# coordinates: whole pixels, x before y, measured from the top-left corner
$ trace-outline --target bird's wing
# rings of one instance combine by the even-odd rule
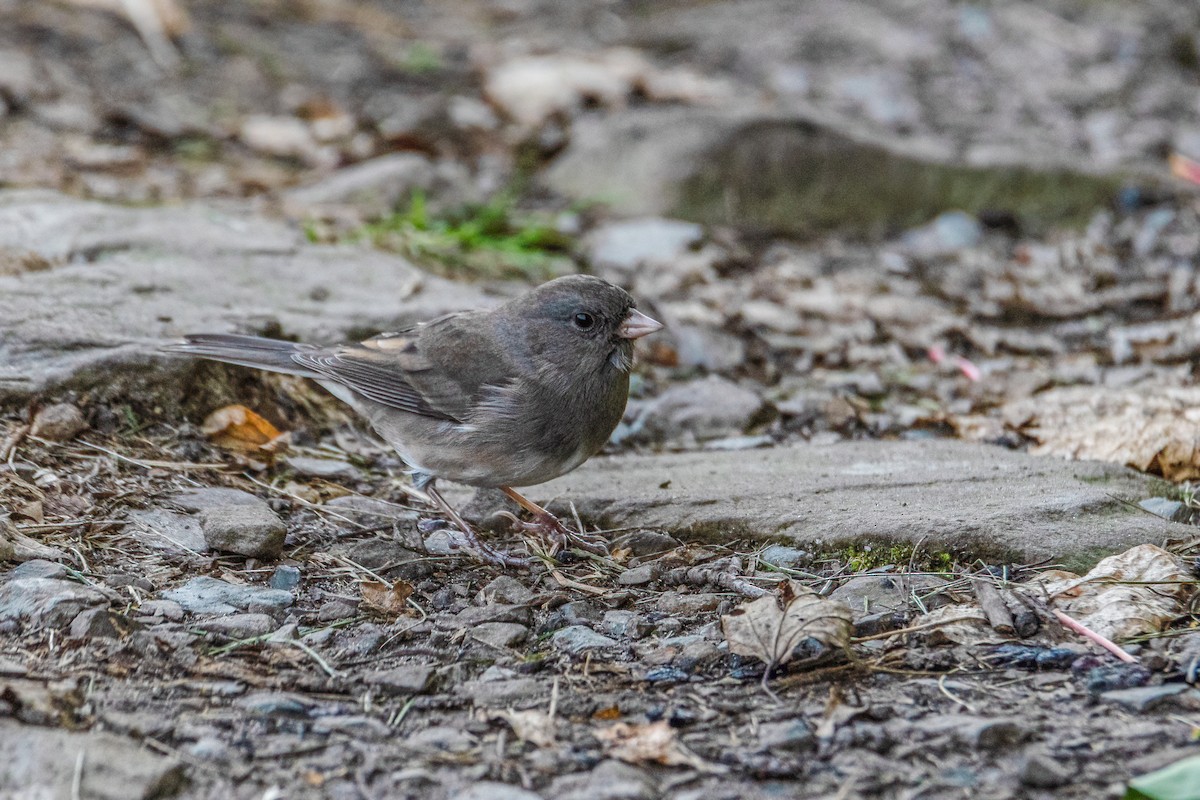
[[[380,335],[360,343],[312,353],[299,353],[293,356],[298,364],[350,389],[365,398],[381,405],[424,416],[459,423],[467,419],[490,383],[503,381],[507,376],[507,361],[471,322],[472,314],[452,314],[400,331]]]

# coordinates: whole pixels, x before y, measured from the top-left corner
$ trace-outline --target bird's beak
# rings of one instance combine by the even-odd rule
[[[663,328],[663,324],[642,313],[635,309],[631,309],[626,317],[617,330],[618,337],[629,339],[635,339],[655,332]]]

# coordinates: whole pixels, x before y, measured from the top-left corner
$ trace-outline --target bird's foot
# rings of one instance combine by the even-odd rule
[[[591,554],[605,556],[609,554],[607,543],[603,538],[572,530],[565,525],[549,511],[541,510],[532,514],[532,520],[524,521],[506,512],[500,512],[512,520],[513,525],[520,533],[538,536],[549,542],[558,550],[564,550],[572,547]]]

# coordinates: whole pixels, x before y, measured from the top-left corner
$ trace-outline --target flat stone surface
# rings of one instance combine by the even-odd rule
[[[75,796],[97,800],[138,800],[144,798],[172,796],[184,783],[181,765],[173,759],[156,754],[132,740],[105,733],[78,733],[21,724],[11,720],[0,720],[0,794],[6,797],[31,798],[63,798]],[[73,780],[80,765],[81,781],[77,796],[72,793]]]
[[[662,529],[686,538],[723,542],[734,538],[781,539],[808,549],[873,540],[920,542],[923,550],[947,550],[988,558],[1033,562],[1060,558],[1075,566],[1137,544],[1186,535],[1192,529],[1142,512],[1136,502],[1150,494],[1154,479],[1115,465],[1037,457],[992,446],[952,440],[866,441],[742,451],[619,456],[594,459],[571,474],[528,491],[535,503],[557,498],[554,509],[569,514],[564,502],[572,501],[585,521],[608,528],[631,526]]]
[[[428,276],[399,257],[365,248],[307,245],[301,230],[256,215],[196,206],[154,209],[125,207],[80,200],[45,191],[0,191],[0,257],[23,268],[0,273],[0,402],[10,402],[59,387],[102,390],[101,394],[128,396],[131,385],[152,386],[156,392],[183,394],[187,387],[168,378],[190,372],[192,360],[161,355],[160,346],[189,332],[268,333],[327,343],[489,303],[481,289]]]
[[[181,587],[162,593],[163,598],[177,603],[186,611],[202,614],[233,614],[236,610],[267,611],[279,611],[291,605],[294,599],[293,595],[287,591],[265,588],[255,585],[238,585],[206,576],[193,578]]]

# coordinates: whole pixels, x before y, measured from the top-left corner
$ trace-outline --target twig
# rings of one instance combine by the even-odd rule
[[[977,709],[973,705],[951,693],[945,683],[946,675],[942,674],[938,679],[937,684],[940,691],[949,699],[965,708],[972,714],[977,713]]]
[[[6,437],[0,447],[0,462],[7,462],[12,466],[11,462],[20,444],[28,434],[31,429],[31,424],[27,423],[18,426],[13,432]]]
[[[296,646],[312,658],[330,678],[335,678],[339,677],[339,673],[333,668],[311,647],[299,639],[295,639],[286,643]]]
[[[1057,609],[1052,609],[1051,612],[1063,626],[1089,640],[1108,651],[1125,663],[1137,663],[1137,659],[1128,653],[1118,645],[1107,638],[1092,630]]]
[[[71,791],[71,800],[80,800],[82,784],[83,772],[86,750],[81,748],[77,756],[72,778]]]
[[[983,578],[971,578],[971,585],[982,609],[987,617],[992,628],[998,632],[1010,636],[1016,633],[1015,623],[1007,605],[996,586],[990,581]]]
[[[603,596],[609,593],[609,590],[573,580],[563,575],[559,570],[551,568],[549,571],[552,577],[561,585],[565,588],[571,588],[595,596]]]

